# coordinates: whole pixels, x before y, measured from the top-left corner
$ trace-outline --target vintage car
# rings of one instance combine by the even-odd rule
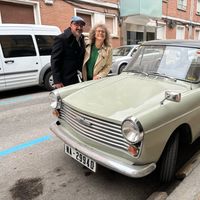
[[[186,147],[186,145],[194,142],[200,135],[200,53],[200,41],[170,40],[158,40],[145,42],[140,46],[135,55],[124,71],[120,75],[112,76],[98,80],[94,80],[81,83],[55,90],[50,93],[51,106],[54,114],[57,118],[55,122],[50,126],[51,130],[65,143],[65,153],[95,172],[98,164],[127,176],[135,178],[146,176],[158,168],[160,181],[165,182],[169,182],[174,178],[181,149]]]

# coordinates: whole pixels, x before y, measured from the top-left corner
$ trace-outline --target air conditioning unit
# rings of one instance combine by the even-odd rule
[[[52,5],[53,5],[54,0],[45,0],[45,4]]]

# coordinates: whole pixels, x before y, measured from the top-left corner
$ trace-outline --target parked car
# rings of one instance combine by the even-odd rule
[[[97,163],[125,175],[133,178],[146,176],[158,168],[159,175],[161,182],[168,182],[173,179],[177,168],[177,162],[180,157],[181,150],[188,147],[186,145],[194,142],[200,135],[200,65],[200,41],[170,40],[160,40],[156,41],[149,41],[142,44],[124,71],[119,75],[81,83],[56,90],[50,93],[51,105],[57,118],[55,122],[51,125],[51,129],[65,144],[65,153],[95,172]]]
[[[139,45],[123,45],[125,46],[121,46],[117,48],[114,48],[113,51],[113,57],[111,71],[110,73],[116,74],[120,74],[122,71],[126,66],[132,57],[135,53]]]
[[[19,88],[36,85],[44,86],[48,90],[53,90],[53,79],[51,71],[50,58],[51,52],[51,48],[53,44],[55,36],[61,33],[60,29],[56,26],[38,25],[14,24],[1,24],[0,27],[0,91]]]

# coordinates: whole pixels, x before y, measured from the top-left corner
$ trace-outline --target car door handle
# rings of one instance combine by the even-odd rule
[[[14,63],[14,60],[6,60],[5,62],[6,64],[9,63]]]

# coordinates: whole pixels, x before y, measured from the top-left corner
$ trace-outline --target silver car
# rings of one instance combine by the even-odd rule
[[[135,53],[139,45],[123,45],[125,46],[121,46],[117,48],[114,48],[113,51],[113,61],[111,71],[111,73],[116,74],[120,74],[125,67],[128,63],[132,57]]]

